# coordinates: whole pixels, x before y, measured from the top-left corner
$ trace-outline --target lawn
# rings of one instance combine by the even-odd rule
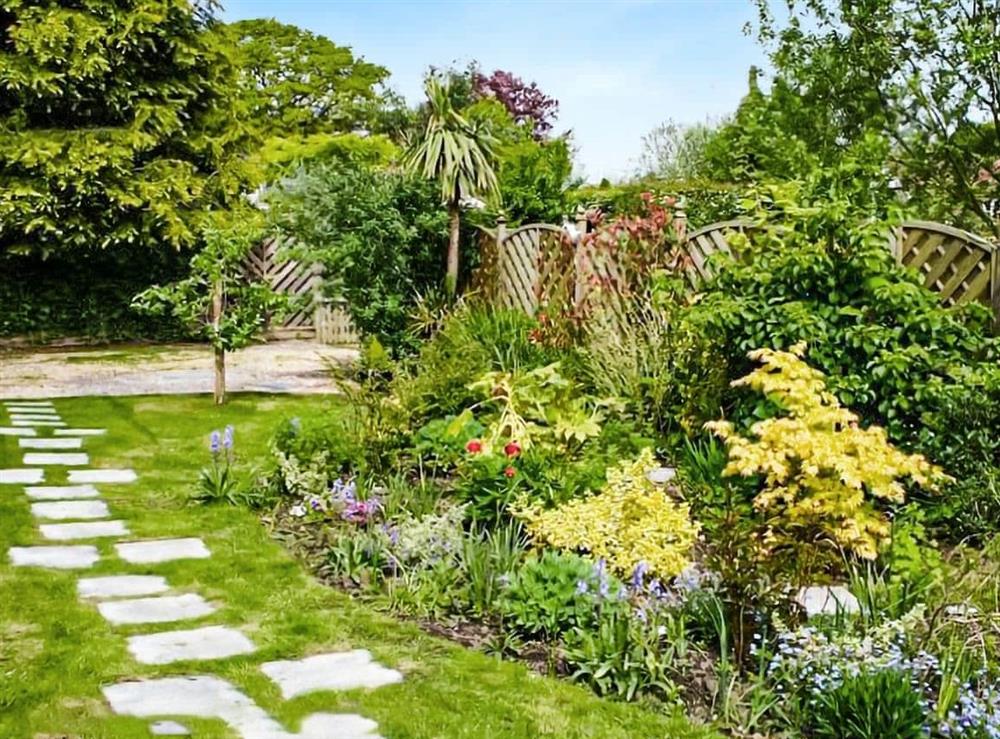
[[[212,552],[212,558],[155,565],[128,565],[108,555],[85,574],[160,574],[177,590],[199,593],[220,607],[215,614],[179,627],[224,623],[242,629],[259,647],[255,654],[223,660],[156,667],[137,664],[126,651],[124,635],[170,628],[112,627],[92,607],[77,600],[75,585],[79,573],[10,567],[5,556],[0,568],[0,737],[147,738],[149,721],[111,715],[99,687],[128,678],[174,675],[215,674],[227,679],[292,730],[306,715],[319,711],[359,713],[376,721],[385,737],[702,737],[712,733],[635,706],[599,699],[581,687],[535,675],[522,666],[463,649],[368,608],[314,581],[268,534],[252,511],[223,505],[201,506],[187,502],[199,469],[207,458],[206,441],[210,430],[232,424],[236,429],[236,450],[244,468],[264,463],[268,436],[282,418],[336,410],[336,398],[241,395],[219,409],[205,396],[75,398],[54,401],[56,408],[71,426],[108,428],[106,436],[88,438],[84,445],[95,466],[134,468],[140,475],[137,484],[99,486],[115,517],[125,520],[136,538],[200,535]],[[353,648],[368,648],[380,663],[404,672],[405,681],[371,691],[317,693],[286,701],[256,666],[268,660]],[[6,547],[41,543],[27,500],[18,486],[0,486],[0,534]],[[15,438],[0,436],[0,468],[21,466]],[[183,720],[200,737],[234,736],[219,722]],[[61,484],[64,473],[48,468],[46,484]],[[111,540],[98,544],[102,555],[112,554]]]

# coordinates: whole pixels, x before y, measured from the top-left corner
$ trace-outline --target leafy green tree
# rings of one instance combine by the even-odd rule
[[[245,104],[250,120],[264,138],[275,136],[285,137],[306,136],[319,133],[346,132],[367,123],[373,102],[377,100],[376,86],[387,78],[389,70],[355,57],[350,48],[339,46],[326,37],[271,19],[256,19],[236,22],[226,27],[226,34],[235,46],[235,62],[239,70],[239,93]]]
[[[206,206],[227,204],[246,185],[248,174],[239,155],[253,145],[228,94],[236,77],[224,45],[211,26],[211,7],[196,6],[185,0],[90,0],[70,3],[53,0],[7,0],[0,8],[0,250],[46,253],[61,249],[135,243],[189,245],[196,240],[199,218]]]
[[[671,180],[687,180],[710,176],[706,154],[706,149],[720,126],[708,122],[687,125],[668,120],[653,129],[643,137],[638,172],[639,176],[651,176]]]
[[[247,347],[265,326],[269,317],[280,312],[285,304],[284,296],[275,293],[267,283],[247,281],[243,262],[249,250],[260,241],[263,234],[263,220],[258,210],[241,207],[234,210],[211,213],[203,223],[200,234],[203,246],[191,259],[189,277],[164,286],[153,286],[134,297],[133,306],[139,311],[157,315],[173,315],[210,343],[214,352],[214,397],[217,404],[225,402],[225,353]]]
[[[355,159],[344,158],[315,163],[268,195],[269,210],[280,233],[294,243],[294,255],[310,262],[320,262],[325,268],[324,292],[332,299],[345,299],[355,325],[366,336],[374,337],[396,354],[405,352],[413,342],[408,323],[419,295],[425,295],[440,286],[443,266],[442,249],[448,237],[448,216],[440,206],[437,190],[431,182],[404,173],[369,167]]]
[[[771,50],[771,60],[797,110],[812,121],[824,121],[829,146],[843,148],[874,133],[888,138],[893,143],[886,161],[923,215],[954,220],[965,226],[1000,233],[1000,223],[992,217],[985,202],[1000,195],[1000,64],[1000,5],[994,0],[873,0],[861,3],[844,0],[800,0],[772,3],[780,8],[774,13],[768,0],[758,0],[761,10],[760,36]]]
[[[494,168],[494,139],[489,130],[464,116],[455,108],[447,87],[433,74],[426,79],[427,117],[425,129],[406,155],[406,166],[410,171],[438,183],[442,202],[446,205],[449,216],[449,233],[445,287],[448,295],[454,295],[458,282],[460,228],[462,201],[469,198],[493,199],[499,195],[497,178]]]

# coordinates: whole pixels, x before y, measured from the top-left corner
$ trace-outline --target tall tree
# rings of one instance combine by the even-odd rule
[[[890,165],[925,214],[953,218],[964,225],[1000,233],[1000,225],[989,213],[985,201],[1000,194],[1000,171],[992,166],[1000,155],[1000,1],[989,0],[781,0],[779,12],[772,12],[769,0],[758,0],[761,10],[761,39],[771,48],[771,59],[779,76],[813,119],[826,120],[834,133],[830,145],[839,146],[877,132],[892,141]]]
[[[51,0],[7,0],[0,8],[0,251],[39,251],[138,243],[188,245],[197,239],[197,222],[206,206],[229,203],[246,183],[246,172],[238,155],[251,145],[227,94],[236,81],[223,44],[212,28],[211,5],[180,0],[88,0],[82,3]]]
[[[558,113],[558,101],[544,94],[535,81],[529,84],[509,71],[497,70],[487,76],[474,69],[472,73],[473,91],[478,98],[494,98],[503,105],[517,124],[530,126],[532,133],[536,139],[544,138],[553,129],[553,121]]]
[[[239,93],[245,104],[251,121],[263,136],[308,136],[319,133],[347,132],[360,125],[366,125],[373,114],[372,105],[378,97],[375,87],[387,78],[389,70],[355,57],[350,48],[338,45],[326,37],[271,19],[243,20],[229,25],[225,29],[236,50],[235,61],[239,70]]]
[[[497,177],[494,168],[494,139],[486,127],[466,118],[454,107],[448,87],[432,74],[425,82],[427,117],[425,129],[407,154],[405,162],[409,170],[424,177],[438,182],[442,200],[449,212],[449,232],[445,288],[450,295],[454,294],[457,286],[459,270],[459,242],[462,201],[469,198],[493,199],[499,196]]]

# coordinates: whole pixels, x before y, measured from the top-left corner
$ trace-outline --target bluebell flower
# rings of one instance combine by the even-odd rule
[[[210,435],[209,446],[210,451],[213,455],[219,453],[220,449],[221,442],[221,438],[220,434],[218,430],[213,430]]]
[[[234,427],[231,425],[227,425],[225,428],[223,438],[223,447],[228,450],[231,450],[233,448],[234,440]]]
[[[585,594],[589,592],[589,585],[585,580],[581,579],[576,582],[576,594],[581,595]]]
[[[636,566],[631,577],[631,585],[634,590],[638,590],[642,587],[648,567],[644,561],[640,561]]]

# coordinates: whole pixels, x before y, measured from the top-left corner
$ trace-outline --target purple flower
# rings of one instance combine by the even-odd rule
[[[211,454],[216,454],[220,451],[221,439],[220,435],[218,430],[213,430],[210,436],[209,447]]]
[[[585,580],[581,579],[577,581],[575,593],[578,595],[582,595],[589,592],[589,585]]]
[[[226,450],[230,450],[233,448],[234,438],[234,427],[228,424],[225,428],[222,442],[223,446]]]
[[[645,575],[648,569],[648,567],[645,562],[641,561],[636,565],[631,577],[631,585],[634,590],[640,590],[644,582]]]

